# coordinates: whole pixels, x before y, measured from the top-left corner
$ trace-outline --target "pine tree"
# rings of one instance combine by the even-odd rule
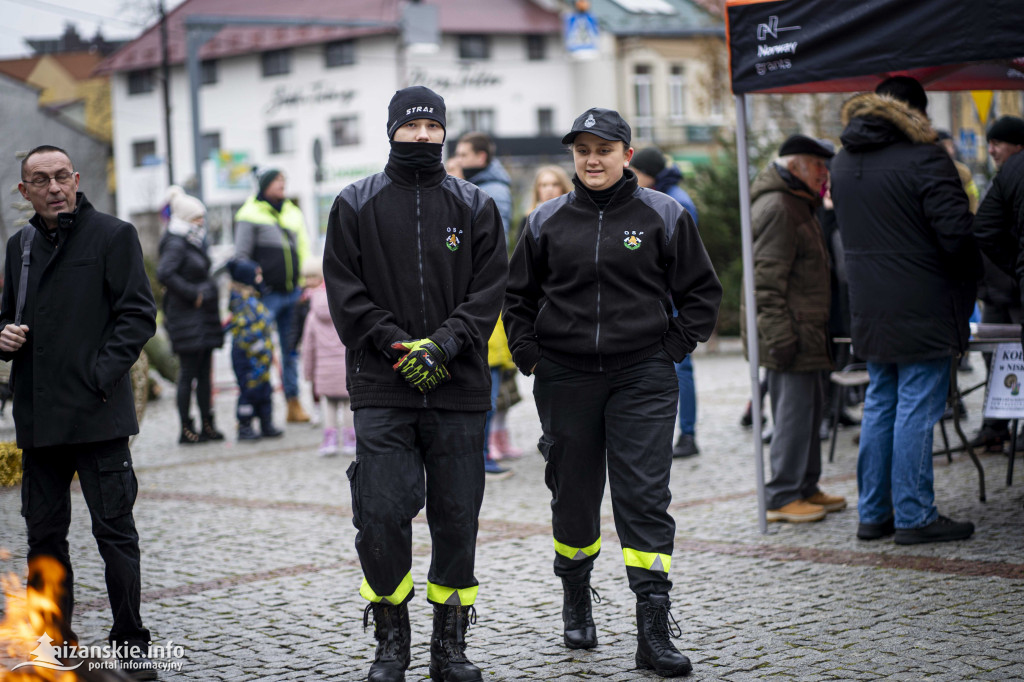
[[[739,305],[743,295],[741,225],[739,201],[738,166],[735,141],[731,138],[720,138],[721,152],[710,164],[697,167],[693,194],[699,213],[699,232],[723,287],[723,299],[719,313],[718,332],[722,335],[739,335]],[[748,148],[751,173],[756,174],[772,157],[779,144],[775,141],[765,146]]]

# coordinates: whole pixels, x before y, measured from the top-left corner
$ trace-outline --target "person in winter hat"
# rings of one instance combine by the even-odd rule
[[[257,175],[258,193],[248,199],[236,213],[234,230],[236,258],[255,261],[261,268],[265,293],[263,301],[277,330],[280,348],[283,386],[288,405],[287,422],[307,422],[311,419],[299,399],[297,335],[291,332],[296,320],[296,307],[302,295],[301,278],[302,266],[311,256],[305,219],[297,205],[286,197],[286,177],[278,168],[261,169]]]
[[[379,682],[404,681],[410,658],[409,600],[413,597],[411,522],[425,503],[433,546],[427,580],[427,597],[434,609],[429,671],[434,682],[480,682],[482,672],[466,657],[466,632],[474,614],[478,583],[473,572],[477,523],[484,488],[483,453],[485,416],[490,406],[490,376],[485,363],[487,339],[496,322],[508,271],[503,224],[494,200],[469,182],[447,175],[441,160],[446,121],[444,99],[428,88],[417,86],[397,91],[389,104],[387,128],[391,150],[385,170],[345,187],[330,212],[324,259],[326,293],[333,323],[346,349],[346,375],[357,440],[357,459],[348,469],[357,529],[356,546],[364,576],[360,594],[370,602],[377,647],[368,680]]]
[[[312,383],[314,397],[318,395],[323,422],[323,438],[319,453],[322,457],[338,454],[339,448],[343,454],[355,454],[355,437],[351,422],[346,376],[345,349],[339,338],[332,320],[320,263],[313,260],[308,262],[304,273],[309,300],[309,312],[306,318],[301,344],[302,365],[305,378]],[[341,416],[339,424],[339,409]]]
[[[207,252],[205,217],[206,209],[200,200],[185,193],[180,186],[171,186],[168,191],[165,204],[168,221],[159,245],[158,280],[166,289],[163,299],[164,322],[173,350],[179,357],[180,365],[177,388],[177,403],[181,425],[179,444],[190,445],[212,440],[223,440],[224,435],[215,428],[212,404],[211,367],[213,350],[224,345],[219,312],[217,284],[210,273],[210,259]],[[193,385],[200,416],[200,425],[196,427],[190,415],[190,405],[193,392]]]
[[[235,258],[227,264],[232,281],[229,303],[231,317],[226,330],[231,334],[233,341],[231,358],[239,389],[239,395],[236,412],[238,423],[238,441],[248,441],[282,436],[284,432],[273,426],[272,411],[272,389],[270,373],[273,360],[272,317],[262,302],[260,293],[263,284],[262,269],[253,261]],[[260,432],[253,429],[253,417],[260,419]]]

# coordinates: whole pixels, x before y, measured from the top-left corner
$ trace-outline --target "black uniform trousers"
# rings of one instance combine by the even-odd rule
[[[672,586],[668,577],[675,530],[674,520],[667,511],[671,498],[669,484],[672,459],[672,441],[678,401],[678,384],[673,362],[664,350],[627,368],[603,372],[576,371],[543,357],[535,369],[534,393],[543,431],[539,446],[546,461],[545,481],[552,494],[552,522],[555,547],[554,573],[560,577],[576,577],[590,572],[601,548],[600,512],[606,476],[610,484],[614,518],[631,589],[638,595],[667,594]]]
[[[139,540],[132,512],[138,488],[126,437],[105,441],[28,449],[23,454],[22,511],[27,523],[28,539],[29,585],[35,584],[42,578],[33,571],[35,558],[43,556],[53,557],[63,565],[65,573],[61,602],[64,636],[69,642],[78,641],[72,629],[74,577],[69,554],[68,534],[71,521],[71,503],[70,486],[76,471],[91,518],[92,531],[105,564],[105,580],[114,622],[108,637],[110,642],[144,644],[150,641],[150,632],[143,627],[140,613],[141,581]]]
[[[370,600],[400,604],[412,597],[412,520],[425,505],[432,543],[432,554],[428,577],[428,600],[437,603],[469,605],[474,603],[478,584],[474,576],[475,550],[479,514],[484,490],[483,436],[486,412],[466,412],[446,410],[366,407],[353,411],[358,453],[348,470],[353,506],[353,522],[358,531],[355,542],[364,575],[361,595]]]

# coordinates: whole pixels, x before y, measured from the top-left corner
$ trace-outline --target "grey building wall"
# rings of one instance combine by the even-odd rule
[[[112,212],[114,205],[113,198],[108,189],[108,169],[112,151],[109,145],[91,136],[76,124],[38,106],[38,94],[36,89],[0,74],[0,244],[6,244],[7,239],[22,227],[33,214],[32,206],[20,194],[17,187],[20,180],[20,165],[23,155],[32,148],[42,144],[51,144],[66,150],[81,177],[79,189],[99,211]],[[0,250],[0,260],[6,251]]]

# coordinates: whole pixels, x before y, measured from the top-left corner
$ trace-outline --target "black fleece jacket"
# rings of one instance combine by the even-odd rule
[[[353,409],[364,407],[432,408],[467,411],[490,410],[490,374],[487,357],[487,341],[497,321],[507,276],[507,258],[503,225],[493,200],[472,184],[447,175],[443,166],[417,170],[390,159],[384,171],[347,186],[338,196],[330,213],[324,258],[324,273],[332,319],[346,349],[347,383]],[[397,356],[390,346],[396,341],[430,337],[445,353],[452,380],[423,396],[391,368]]]
[[[542,356],[581,371],[607,371],[629,366],[663,349],[677,362],[710,336],[716,323],[722,288],[690,214],[668,195],[638,187],[634,172],[625,170],[625,181],[604,208],[600,210],[578,178],[574,176],[575,191],[544,203],[532,213],[512,257],[503,320],[515,363],[527,375]],[[673,305],[679,314],[673,318]]]

